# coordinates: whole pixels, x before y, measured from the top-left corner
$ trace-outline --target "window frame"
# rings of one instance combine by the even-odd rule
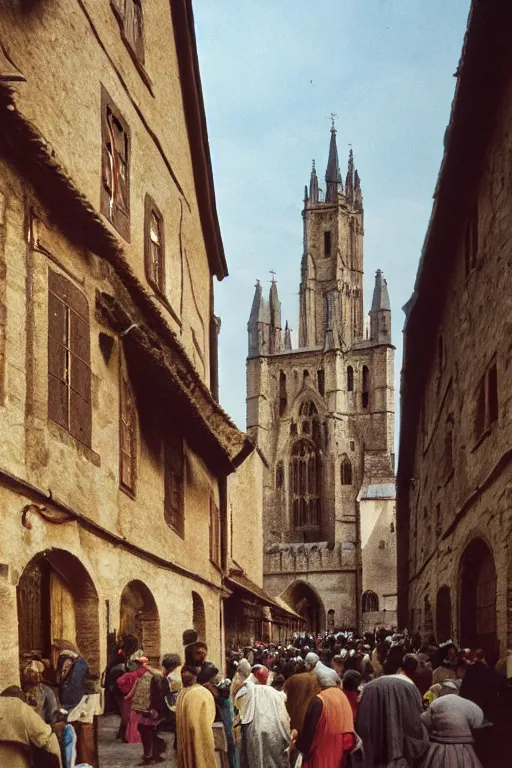
[[[312,440],[305,436],[301,436],[294,444],[291,451],[288,476],[291,513],[291,527],[297,531],[320,530],[322,510],[322,460],[320,452]]]
[[[475,391],[474,416],[474,430],[476,445],[490,432],[492,428],[499,420],[499,403],[498,390],[499,384],[498,379],[497,360],[495,356],[489,364]],[[493,380],[493,385],[491,388],[491,380]]]
[[[323,246],[324,254],[324,258],[330,258],[332,254],[332,234],[331,230],[324,230],[324,242]]]
[[[142,23],[142,59],[138,54],[129,37],[126,31],[127,18],[126,9],[126,5],[128,1],[133,2],[133,0],[110,0],[110,5],[119,26],[120,34],[122,40],[129,53],[132,60],[143,81],[150,92],[154,97],[153,88],[153,83],[145,67],[146,41],[144,17],[144,12],[141,0],[134,0],[140,4]]]
[[[100,189],[100,211],[126,242],[130,242],[131,206],[130,200],[131,134],[128,124],[102,84],[101,89],[101,166]],[[116,201],[116,195],[117,185],[114,187],[115,169],[115,164],[118,153],[114,146],[110,154],[106,148],[107,142],[113,143],[108,117],[109,112],[121,127],[126,141],[126,175],[125,179],[126,195],[126,211]],[[112,195],[106,187],[105,178],[107,158],[111,153],[112,159],[112,164],[109,168],[112,178]]]
[[[119,488],[133,499],[136,499],[138,454],[138,425],[136,401],[132,385],[129,378],[125,359],[121,352],[119,364]],[[123,430],[124,426],[128,432],[133,452],[130,454],[123,450],[124,441],[123,438]],[[124,482],[124,457],[126,456],[129,463],[129,472],[132,479],[131,484]],[[125,422],[124,416],[126,412],[125,406],[128,399],[133,420],[131,425]],[[129,398],[124,398],[127,391]]]
[[[353,467],[349,457],[345,454],[342,458],[340,465],[340,478],[342,487],[349,487],[353,485]]]
[[[145,198],[144,215],[144,254],[145,272],[148,283],[155,291],[158,297],[167,303],[166,290],[166,269],[165,246],[165,235],[164,218],[160,210],[150,195],[146,194]],[[161,242],[160,246],[161,260],[161,268],[160,283],[156,282],[153,276],[151,267],[153,263],[152,254],[151,225],[151,221],[153,214],[159,221]]]
[[[47,399],[48,419],[63,429],[82,445],[92,448],[92,374],[90,340],[91,332],[87,297],[69,278],[54,270],[49,268],[47,284],[48,309],[47,348]],[[79,362],[78,371],[82,368],[82,373],[88,372],[88,382],[84,388],[87,392],[87,398],[73,385],[74,369]],[[52,311],[56,310],[55,299],[64,306],[62,334],[59,339],[56,315],[52,316]],[[83,417],[78,425],[84,427],[85,433],[76,428],[78,419],[73,418],[73,399],[77,403],[84,403]],[[65,417],[58,413],[58,390],[63,394],[62,385],[64,385],[66,394]],[[58,374],[59,356],[61,356],[63,378]],[[79,331],[81,324],[85,326],[81,339]],[[73,317],[77,318],[73,323]]]

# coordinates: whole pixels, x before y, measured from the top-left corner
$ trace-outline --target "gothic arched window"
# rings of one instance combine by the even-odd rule
[[[283,486],[284,482],[284,466],[282,461],[279,461],[276,467],[276,489],[281,490]]]
[[[347,391],[349,392],[353,392],[354,390],[354,373],[353,368],[352,366],[348,366],[347,371]]]
[[[315,445],[307,439],[300,439],[293,445],[290,466],[290,494],[292,506],[293,524],[294,528],[306,528],[319,526],[320,522],[321,459]]]
[[[282,417],[286,409],[287,403],[287,383],[286,374],[281,370],[279,378],[279,413]]]
[[[352,465],[349,458],[346,455],[341,462],[341,484],[346,486],[347,485],[352,485]]]
[[[379,611],[379,600],[378,595],[374,592],[369,590],[363,593],[362,600],[362,612],[364,613],[375,612]]]
[[[369,370],[367,366],[363,366],[362,373],[362,406],[364,409],[368,408],[369,402]]]

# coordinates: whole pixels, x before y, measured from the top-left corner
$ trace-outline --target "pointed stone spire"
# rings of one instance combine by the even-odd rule
[[[336,139],[336,130],[333,119],[330,142],[328,162],[325,176],[326,184],[325,202],[336,202],[338,193],[342,193],[343,189],[342,184],[342,180],[340,171]]]
[[[288,321],[286,321],[284,335],[284,347],[285,351],[292,351],[291,330],[289,327]]]
[[[360,178],[357,170],[355,170],[354,185],[354,207],[358,209],[362,209],[363,205],[362,193],[361,186]]]
[[[249,321],[249,325],[258,323],[259,322],[265,322],[266,309],[260,280],[256,280],[255,291]]]
[[[270,324],[269,337],[270,344],[269,346],[269,350],[272,355],[281,351],[281,304],[279,300],[276,280],[273,271],[269,297]]]
[[[382,271],[379,269],[376,273],[374,290],[372,304],[370,312],[370,337],[373,342],[381,344],[391,344],[391,309],[386,279],[385,281]]]
[[[349,154],[347,175],[345,185],[345,195],[348,203],[353,203],[354,199],[354,189],[355,185],[354,170],[354,163],[353,152],[351,148]]]
[[[319,203],[319,194],[318,179],[315,166],[315,162],[313,159],[312,164],[312,168],[310,180],[309,197],[310,202],[314,204]]]
[[[269,325],[270,321],[269,312],[269,307],[263,297],[262,288],[259,280],[256,281],[255,291],[248,326],[248,358],[255,357],[268,353],[269,339]]]

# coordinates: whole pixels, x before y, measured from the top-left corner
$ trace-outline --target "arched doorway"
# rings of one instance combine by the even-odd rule
[[[443,586],[438,591],[436,601],[436,635],[439,643],[446,642],[452,638],[452,612],[450,590],[448,586]]]
[[[100,653],[98,595],[91,577],[79,559],[70,553],[60,549],[51,549],[36,555],[26,566],[17,585],[19,648],[21,660],[37,651],[44,659],[49,659],[51,654],[51,644],[54,639],[64,639],[76,644],[88,662],[91,674],[100,674]]]
[[[306,620],[306,630],[315,634],[319,632],[325,631],[326,623],[325,610],[321,600],[316,591],[306,582],[299,580],[290,585],[280,597],[301,616]]]
[[[194,629],[197,633],[199,640],[206,641],[206,620],[204,602],[197,592],[193,591],[192,594],[193,621],[192,621]]]
[[[460,638],[462,646],[474,648],[483,648],[487,656],[488,661],[492,664],[496,662],[498,656],[496,614],[496,572],[492,553],[488,546],[482,538],[475,538],[467,547],[461,559],[460,572],[459,608],[460,624]]]
[[[133,580],[126,585],[121,595],[120,612],[120,635],[132,635],[137,638],[138,647],[142,649],[152,664],[158,665],[160,661],[160,622],[158,609],[152,593],[146,585],[140,580]]]

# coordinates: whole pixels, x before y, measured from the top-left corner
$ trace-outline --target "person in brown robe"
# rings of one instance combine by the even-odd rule
[[[304,721],[309,705],[313,699],[321,690],[315,670],[293,675],[286,680],[284,684],[283,689],[287,696],[286,705],[287,710],[290,717],[290,726],[291,730],[296,730],[300,736],[303,727]]]

